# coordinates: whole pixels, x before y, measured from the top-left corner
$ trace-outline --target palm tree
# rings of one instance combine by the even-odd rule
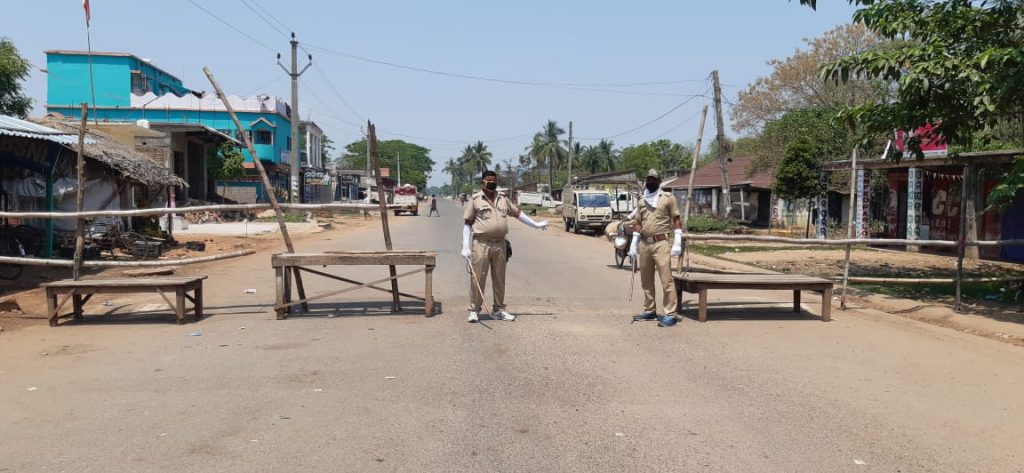
[[[614,142],[607,139],[602,139],[596,146],[599,158],[599,168],[609,172],[613,170],[617,164],[618,158],[618,152],[614,148]]]
[[[442,169],[442,173],[449,174],[451,177],[451,183],[453,195],[453,199],[458,193],[458,190],[456,184],[457,179],[461,173],[461,170],[454,159],[449,159],[445,164],[445,165]]]
[[[480,174],[490,166],[493,155],[482,141],[479,141],[472,145],[467,145],[463,152],[463,158],[468,168]]]
[[[555,121],[549,119],[541,131],[536,134],[531,145],[527,147],[530,155],[538,164],[547,162],[549,192],[553,190],[553,176],[552,169],[556,162],[561,163],[568,153],[566,149],[562,146],[563,142],[560,138],[561,135],[565,134],[565,130],[559,127]]]

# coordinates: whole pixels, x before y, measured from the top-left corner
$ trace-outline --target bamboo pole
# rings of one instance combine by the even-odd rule
[[[693,188],[696,170],[700,157],[701,148],[704,129],[708,108],[706,104],[702,111],[702,116],[698,130],[698,136],[695,145],[694,154],[692,158],[690,173],[688,181],[687,191],[682,224],[684,237],[689,233],[688,224],[693,194]],[[687,253],[685,256],[687,271],[689,266],[689,257]],[[684,271],[683,265],[679,265],[679,273]],[[689,251],[685,244],[684,251]]]
[[[191,258],[169,259],[134,261],[85,261],[80,264],[84,267],[93,268],[126,267],[153,267],[187,265],[220,260],[255,254],[255,250],[250,249],[215,255]],[[5,257],[0,257],[0,264],[13,264],[25,266],[56,267],[74,267],[74,260],[53,259],[18,257]]]
[[[88,107],[86,102],[81,102],[81,120],[78,139],[77,168],[76,212],[83,212],[84,198],[85,176],[84,168],[85,158],[85,136],[87,125]],[[84,242],[85,219],[80,217],[76,221],[75,246],[73,257],[73,279],[77,281],[81,277],[82,257]]]
[[[235,113],[233,107],[207,66],[203,70],[232,120],[239,134],[247,148],[258,171],[277,219],[286,248],[289,253],[296,253],[284,219],[284,214],[273,192],[273,187],[258,155],[248,135],[245,131]],[[305,299],[305,293],[300,271],[295,267],[294,272],[296,286],[300,299]],[[298,110],[293,110],[291,120],[299,120]],[[302,310],[308,311],[308,306],[303,304]],[[299,146],[296,142],[292,146]]]
[[[949,278],[891,278],[869,277],[850,277],[849,280],[854,283],[871,283],[894,284],[947,284],[957,282],[957,279]],[[1003,282],[1024,281],[1024,276],[1012,276],[1008,277],[962,278],[962,282],[972,283],[991,282]]]
[[[956,272],[955,304],[954,309],[958,311],[962,310],[962,303],[963,265],[966,252],[967,216],[966,207],[967,199],[969,198],[970,166],[964,165],[961,184],[960,223],[958,235],[957,260]]]
[[[936,240],[877,239],[872,240],[858,239],[847,239],[825,240],[780,237],[774,236],[736,235],[713,234],[694,234],[685,236],[685,239],[693,241],[743,241],[784,243],[797,245],[820,246],[844,246],[848,244],[857,245],[888,246],[900,246],[915,245],[954,248],[958,243],[954,241]]]
[[[850,197],[848,213],[847,236],[847,240],[853,240],[853,235],[855,212],[856,207],[855,202],[857,196],[856,191],[856,181],[857,167],[858,149],[856,146],[852,152],[849,185],[849,193]],[[846,302],[849,274],[849,270],[852,248],[852,244],[847,244],[845,250],[845,256],[840,308],[844,311],[847,307]]]
[[[170,208],[166,207],[158,208],[122,210],[107,210],[72,212],[13,211],[7,212],[0,212],[0,218],[51,219],[66,219],[108,217],[131,217],[164,215],[174,213],[256,211],[272,209],[271,204],[225,204],[223,205],[210,205]],[[373,204],[341,203],[327,203],[323,204],[279,204],[281,210],[304,211],[329,210],[379,210],[380,206]],[[388,205],[389,209],[401,207],[394,205]]]
[[[368,121],[369,149],[376,175],[378,191],[378,198],[381,211],[381,219],[386,249],[390,252],[393,248],[389,226],[386,202],[386,196],[384,191],[377,145],[377,138],[375,132],[375,125]],[[399,295],[399,289],[396,274],[396,265],[389,265],[389,269],[392,294],[392,311],[397,312],[401,310],[401,305]]]

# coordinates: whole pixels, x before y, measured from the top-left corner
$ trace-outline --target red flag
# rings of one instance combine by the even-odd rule
[[[83,0],[82,4],[84,9],[87,26],[89,26],[90,20],[91,20],[91,16],[90,5],[89,0]]]

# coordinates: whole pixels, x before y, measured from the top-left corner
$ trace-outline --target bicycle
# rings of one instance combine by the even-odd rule
[[[137,233],[124,230],[119,222],[114,224],[95,222],[89,225],[87,233],[87,240],[96,245],[100,252],[108,251],[112,258],[116,256],[114,250],[118,250],[135,258],[144,260],[157,255],[152,255],[149,250],[149,239]],[[137,243],[143,243],[145,248],[141,253],[137,251]]]

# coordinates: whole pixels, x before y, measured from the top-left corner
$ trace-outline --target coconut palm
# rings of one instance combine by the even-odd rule
[[[472,145],[467,145],[463,152],[463,156],[468,169],[480,174],[490,166],[493,155],[482,141],[479,141]]]
[[[459,165],[457,164],[455,159],[449,159],[445,164],[445,165],[442,169],[442,173],[449,174],[451,177],[451,184],[453,195],[453,199],[458,192],[457,181],[460,176],[462,171]]]
[[[565,134],[565,130],[559,127],[556,121],[552,120],[548,120],[542,130],[535,135],[531,144],[527,149],[531,157],[539,164],[546,163],[548,171],[548,179],[549,191],[553,190],[553,174],[552,170],[555,165],[564,161],[568,154],[566,149],[562,146],[563,142],[560,138],[561,135]]]
[[[616,166],[619,158],[618,153],[614,148],[614,142],[607,139],[602,139],[598,144],[593,147],[598,151],[599,165],[598,169],[609,172],[613,170]]]

